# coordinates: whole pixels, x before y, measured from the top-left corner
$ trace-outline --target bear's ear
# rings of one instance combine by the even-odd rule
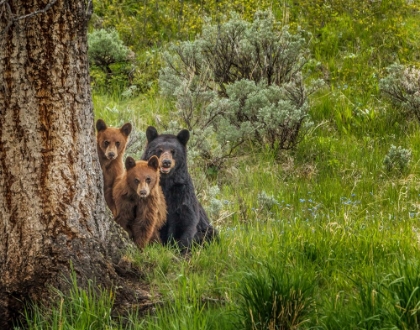
[[[154,139],[158,137],[158,133],[155,127],[151,126],[149,126],[146,131],[146,134],[148,142],[150,142],[154,140]]]
[[[132,130],[132,126],[131,123],[127,123],[123,125],[120,129],[121,133],[127,137],[128,137]]]
[[[155,155],[153,155],[153,156],[149,158],[148,162],[148,166],[156,170],[158,170],[159,166],[159,160],[157,156]]]
[[[184,129],[185,130],[182,130],[178,133],[177,138],[185,147],[189,139],[190,135],[188,130]]]
[[[135,160],[131,157],[127,157],[125,163],[126,170],[128,170],[136,166],[136,164]]]
[[[103,131],[107,129],[107,126],[103,119],[98,119],[96,124],[96,128],[98,132]]]

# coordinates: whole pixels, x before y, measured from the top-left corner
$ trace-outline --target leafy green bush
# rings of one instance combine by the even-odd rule
[[[112,72],[109,66],[114,63],[123,62],[127,61],[127,57],[129,50],[123,43],[118,34],[116,30],[109,31],[101,29],[88,34],[88,55],[91,63],[98,66],[102,69],[107,73]]]
[[[247,141],[254,140],[260,147],[268,144],[271,149],[291,149],[298,143],[298,137],[304,121],[308,116],[309,106],[308,96],[319,88],[323,82],[319,79],[308,87],[304,83],[303,67],[310,57],[307,45],[307,34],[303,29],[291,34],[287,26],[281,27],[270,12],[258,12],[252,23],[246,22],[236,15],[224,24],[218,25],[207,21],[200,36],[195,41],[172,44],[169,51],[164,54],[166,64],[161,72],[159,80],[162,93],[175,98],[179,118],[187,128],[194,131],[203,157],[208,159],[210,164],[217,167],[227,157],[238,153],[238,147]],[[201,142],[207,140],[217,142],[212,146]]]
[[[386,77],[380,80],[380,88],[383,94],[391,100],[395,105],[399,106],[407,113],[416,117],[420,122],[420,69],[413,67],[408,67],[398,64],[393,64],[387,68],[388,74]]]
[[[223,204],[221,200],[217,198],[220,193],[220,190],[218,186],[214,185],[208,189],[209,201],[209,206],[207,209],[209,216],[213,219],[217,219],[220,215],[221,212],[223,208]]]
[[[391,145],[387,155],[385,157],[383,162],[386,170],[390,172],[390,171],[395,170],[402,172],[407,169],[408,166],[411,159],[411,150],[402,148],[401,146],[395,147],[397,146]]]
[[[116,30],[111,30],[109,31],[101,29],[88,34],[88,55],[90,64],[99,68],[105,75],[104,83],[106,86],[111,78],[117,79],[121,76],[123,84],[127,77],[129,60],[130,50],[123,43]],[[117,65],[115,69],[112,69],[111,65]],[[97,73],[96,78],[101,77]]]
[[[257,195],[257,199],[258,203],[261,208],[266,208],[267,210],[271,210],[275,205],[279,205],[280,204],[277,199],[276,199],[271,195],[272,196],[268,195],[265,191],[263,191]]]

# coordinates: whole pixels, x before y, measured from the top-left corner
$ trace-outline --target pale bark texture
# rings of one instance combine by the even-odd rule
[[[95,278],[98,284],[109,285],[116,276],[107,243],[113,224],[106,215],[102,189],[102,180],[95,143],[94,118],[90,92],[87,53],[87,24],[91,10],[90,0],[0,0],[0,329],[7,329],[22,311],[23,304],[32,301],[44,301],[49,293],[48,286],[64,288],[71,264],[80,278]]]

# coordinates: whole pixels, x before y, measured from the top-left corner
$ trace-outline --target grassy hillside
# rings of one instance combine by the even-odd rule
[[[110,318],[113,293],[75,289],[70,296],[60,295],[56,308],[48,312],[40,308],[28,317],[31,329],[312,329],[420,329],[420,157],[420,127],[417,121],[389,104],[379,93],[378,81],[386,74],[384,68],[395,61],[419,66],[420,28],[418,6],[415,2],[397,1],[360,2],[337,1],[333,7],[322,2],[301,0],[273,9],[278,19],[286,19],[291,26],[301,25],[313,34],[310,45],[313,56],[319,63],[313,75],[325,79],[327,87],[312,96],[310,114],[313,124],[302,132],[301,141],[294,150],[280,151],[247,144],[246,154],[231,159],[218,171],[202,167],[198,158],[190,154],[190,168],[198,196],[220,233],[220,242],[192,252],[189,257],[183,257],[176,251],[158,246],[150,246],[142,253],[136,250],[127,251],[127,256],[143,270],[145,282],[149,284],[156,307],[148,316],[133,314],[123,319]],[[152,65],[138,64],[138,74],[131,83],[147,86],[140,93],[121,95],[130,83],[111,83],[106,93],[104,88],[95,88],[93,98],[96,117],[116,126],[127,121],[133,122],[135,142],[127,152],[134,157],[141,156],[146,126],[155,125],[161,131],[166,130],[176,112],[174,102],[159,95],[156,79],[166,41],[187,37],[173,26],[161,31],[162,40],[152,34],[157,41],[140,51],[135,41],[125,40],[140,61],[147,56]],[[114,10],[129,10],[134,4],[125,0],[126,6],[115,8],[110,0],[100,5],[97,14],[103,18],[103,24],[112,24],[123,32],[121,24],[130,27],[130,19],[140,23],[139,14],[120,12],[120,16],[106,16]],[[387,169],[383,163],[392,145],[411,151],[411,161],[403,168]],[[246,19],[253,9],[247,1],[234,1]],[[184,27],[194,21],[192,12],[184,11]],[[210,10],[213,2],[208,1],[208,8],[201,2],[201,11]],[[170,10],[173,3],[169,0],[165,10]],[[197,2],[184,2],[191,6]]]

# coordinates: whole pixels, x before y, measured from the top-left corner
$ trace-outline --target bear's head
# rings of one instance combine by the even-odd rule
[[[160,172],[163,177],[168,176],[177,168],[182,166],[186,166],[187,156],[186,145],[190,136],[189,131],[185,129],[180,131],[178,135],[164,134],[159,135],[155,127],[149,126],[146,131],[147,141],[148,141],[143,158],[148,159],[155,154],[159,159],[159,164]]]
[[[159,159],[155,156],[153,156],[147,161],[140,160],[136,162],[132,157],[127,157],[125,162],[125,166],[127,171],[126,175],[127,185],[131,192],[135,192],[140,198],[147,198],[150,194],[155,186],[159,184]]]
[[[96,124],[97,134],[97,139],[98,151],[102,153],[105,158],[109,160],[113,160],[123,153],[126,147],[128,140],[129,135],[132,129],[132,125],[129,123],[124,124],[121,128],[115,128],[107,127],[106,123],[101,119],[99,119]]]

